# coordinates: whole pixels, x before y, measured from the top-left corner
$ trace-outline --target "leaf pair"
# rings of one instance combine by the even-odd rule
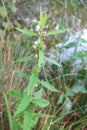
[[[33,103],[37,105],[35,106],[38,106],[42,108],[43,108],[49,105],[49,101],[46,100],[42,98],[42,89],[39,90],[39,91],[35,93],[35,96],[33,100]]]
[[[29,30],[26,28],[22,29],[16,28],[17,30],[26,35],[31,37],[36,36],[38,36],[38,34],[33,31]],[[48,36],[60,34],[65,33],[63,32],[67,31],[67,29],[62,29],[64,30],[53,30],[46,33],[46,36]],[[42,25],[41,26],[42,28]]]
[[[30,130],[35,127],[36,124],[40,115],[40,113],[34,113],[30,110],[28,110],[24,112],[24,120],[23,124],[24,122],[23,129],[24,130]]]

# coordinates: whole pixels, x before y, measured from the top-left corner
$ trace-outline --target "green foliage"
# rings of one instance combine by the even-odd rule
[[[76,43],[74,42],[70,43],[69,44],[64,46],[64,48],[68,49],[72,47],[75,47],[76,45]]]
[[[65,97],[64,94],[61,94],[59,97],[59,98],[57,102],[58,105],[63,103],[64,97]]]
[[[72,88],[72,92],[76,94],[79,93],[84,93],[82,94],[87,93],[87,91],[85,87],[78,84],[77,84]]]
[[[7,8],[6,8],[2,6],[0,6],[0,16],[3,17],[7,17],[8,13]]]
[[[53,86],[47,82],[42,80],[38,82],[44,87],[54,92],[58,92],[58,90]]]
[[[47,23],[47,27],[48,25],[47,21],[49,18],[47,14],[43,14],[41,9],[40,12],[40,20],[34,24],[34,30],[32,25],[31,29],[27,28],[22,28],[18,22],[15,29],[12,30],[12,35],[9,29],[10,25],[9,26],[8,10],[6,7],[0,6],[0,14],[1,18],[0,20],[6,18],[3,22],[3,26],[5,29],[0,30],[3,34],[1,40],[2,45],[0,49],[1,50],[0,59],[0,64],[2,69],[1,73],[0,78],[1,87],[6,88],[4,89],[9,91],[1,92],[0,94],[4,93],[3,94],[4,99],[9,120],[10,130],[26,130],[39,129],[46,130],[61,129],[63,130],[74,129],[71,127],[78,124],[80,129],[79,121],[83,126],[83,122],[79,119],[82,118],[84,122],[86,122],[86,118],[83,114],[87,112],[84,101],[87,99],[87,87],[86,89],[87,83],[87,61],[86,56],[87,58],[87,52],[77,52],[77,48],[78,43],[87,43],[87,41],[81,38],[77,38],[74,42],[70,43],[62,47],[69,49],[75,47],[76,51],[75,56],[74,54],[73,59],[78,59],[78,58],[82,60],[84,64],[84,68],[73,74],[70,70],[72,65],[71,59],[69,62],[64,62],[60,64],[59,59],[55,60],[48,57],[46,52],[50,49],[47,48],[47,39],[52,39],[53,35],[59,35],[63,33],[67,33],[68,30],[63,28],[66,23],[65,17],[61,21],[61,25],[59,26],[59,30],[55,30],[52,28],[45,28]],[[15,14],[17,10],[14,4],[12,2],[9,7],[11,11]],[[70,0],[72,6],[76,9],[77,5],[77,1],[73,0]],[[33,48],[33,42],[37,39],[37,44],[35,48]],[[37,23],[39,27],[39,31],[35,31],[35,26]],[[1,49],[4,47],[4,42],[8,44],[8,48]],[[83,104],[81,107],[79,104],[79,98]],[[76,83],[81,79],[83,84]],[[63,2],[60,0],[61,4],[64,2],[67,4],[68,0]],[[10,61],[4,64],[9,58],[10,60]],[[81,95],[86,98],[81,99]],[[78,112],[76,116],[74,112]],[[16,32],[18,34],[15,34],[15,30]],[[74,122],[77,121],[77,124]],[[84,116],[84,120],[82,117]],[[8,53],[6,53],[9,52],[9,56]],[[11,60],[10,58],[11,54]],[[69,14],[69,9],[68,12]],[[22,43],[23,40],[23,45]]]
[[[79,42],[80,44],[83,43],[87,43],[87,41],[85,39],[81,38],[77,37],[79,38],[76,38],[74,42],[69,43],[69,44],[64,46],[64,48],[68,49],[72,47],[76,47],[76,44],[77,46]]]
[[[68,30],[66,29],[62,29],[64,30],[54,30],[47,32],[46,36],[47,35],[48,36],[60,34],[64,33],[64,32]]]
[[[43,108],[47,107],[50,104],[48,100],[44,99],[43,100],[42,93],[43,93],[41,88],[36,92],[34,92],[36,85],[39,85],[44,87],[48,89],[53,92],[58,92],[58,91],[54,86],[43,80],[39,80],[39,78],[38,74],[39,74],[41,69],[45,63],[44,48],[43,42],[42,35],[39,35],[40,37],[38,37],[38,44],[36,48],[37,53],[38,57],[38,59],[35,66],[33,67],[32,68],[32,73],[29,78],[29,85],[28,85],[26,90],[22,93],[23,97],[22,97],[20,102],[18,102],[18,106],[14,116],[16,117],[14,118],[19,118],[19,122],[21,118],[22,115],[23,119],[23,124],[20,126],[24,129],[22,130],[30,130],[35,127],[35,126],[37,122],[39,117],[37,113],[33,112],[32,108],[38,107]],[[46,15],[48,14],[43,15],[41,11],[40,14],[40,20],[39,24],[41,32],[42,34],[42,31],[44,28],[46,24],[48,16]],[[24,34],[32,37],[34,36],[38,36],[38,35],[38,34],[31,31],[26,28],[23,29],[15,28],[19,31]],[[31,59],[28,57],[23,57],[15,61],[13,62],[15,63],[25,63],[29,61]],[[47,35],[53,35],[62,33],[66,31],[67,30],[60,30],[58,31],[48,32]],[[17,94],[19,97],[19,92],[15,90],[16,91],[12,90],[14,91],[9,91],[8,94],[14,97],[17,97]],[[16,70],[16,71],[20,77],[21,76],[27,78],[27,77],[26,73]],[[58,66],[60,66],[56,61],[46,58],[46,60],[47,60]]]
[[[18,123],[14,117],[12,117],[12,120],[13,130],[18,130]]]
[[[37,36],[37,34],[36,33],[32,31],[27,29],[27,28],[22,29],[16,28],[17,30],[26,35],[32,37],[33,36]]]
[[[42,8],[40,8],[40,20],[39,24],[41,32],[43,30],[47,22],[48,16],[47,14],[43,15],[42,10]]]
[[[38,120],[40,114],[38,113],[34,113],[30,110],[26,110],[24,113],[24,120],[23,124],[24,122],[23,129],[24,130],[32,130],[32,128],[34,128]]]
[[[29,96],[27,96],[26,92],[23,96],[23,98],[21,100],[20,104],[18,106],[17,110],[15,114],[15,116],[19,114],[25,110],[29,105],[31,101],[31,97]]]
[[[27,62],[32,58],[30,57],[24,57],[19,59],[18,59],[15,61],[13,62]]]
[[[5,102],[8,115],[9,123],[10,130],[14,130],[13,125],[12,117],[11,113],[9,109],[9,105],[8,101],[7,96],[4,92],[3,94],[4,100]]]
[[[55,65],[59,67],[60,67],[62,66],[55,61],[55,60],[45,57],[46,61],[50,62]]]
[[[48,17],[48,15],[46,13],[44,16],[43,14],[40,18],[40,22],[39,25],[41,30],[45,27]]]
[[[17,12],[17,10],[16,6],[12,3],[10,3],[9,6],[12,12],[15,13]]]
[[[30,75],[29,85],[27,89],[27,94],[30,95],[31,95],[34,89],[38,79],[38,74],[34,72],[33,72],[31,76]]]
[[[67,97],[64,103],[64,110],[66,111],[70,111],[72,107],[72,103],[70,99]]]
[[[29,75],[24,72],[18,70],[14,71],[17,73],[19,77],[26,77],[24,78],[29,79]]]
[[[87,45],[87,40],[86,40],[82,38],[78,37],[77,40],[81,43],[86,43]]]
[[[41,67],[44,63],[44,52],[41,50],[39,50],[39,58],[38,63],[38,67],[41,68]]]
[[[71,3],[74,8],[76,8],[78,5],[78,0],[71,0]]]
[[[21,91],[19,90],[14,89],[16,90],[9,90],[7,93],[8,95],[13,97],[18,98],[22,96],[21,93]]]
[[[42,89],[39,90],[39,91],[35,93],[35,97],[33,99],[33,103],[37,104],[35,105],[40,107],[43,108],[49,105],[49,101],[46,100],[42,98]]]

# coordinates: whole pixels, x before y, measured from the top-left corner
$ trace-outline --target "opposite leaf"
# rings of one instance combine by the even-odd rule
[[[45,64],[44,63],[44,54],[42,50],[39,51],[39,56],[38,67],[41,68],[41,65]]]
[[[18,59],[15,61],[13,62],[27,62],[33,58],[31,57],[24,57],[19,59]]]
[[[33,103],[37,105],[35,106],[38,106],[42,108],[46,107],[50,104],[49,101],[48,101],[42,98],[40,99],[38,99],[37,98],[33,100]]]
[[[32,130],[35,126],[38,120],[40,114],[38,113],[34,113],[30,110],[26,110],[24,114],[24,119],[23,130]]]
[[[58,92],[58,90],[53,86],[47,82],[42,80],[38,82],[40,83],[40,84],[46,88],[54,92]]]
[[[23,95],[21,95],[21,91],[16,89],[14,90],[8,90],[7,94],[13,97],[19,98]]]
[[[45,27],[48,17],[46,13],[43,17],[42,15],[40,21],[39,25],[41,30]]]
[[[68,97],[67,97],[64,103],[64,107],[66,111],[70,111],[72,107],[72,103]]]
[[[33,72],[30,77],[29,82],[29,84],[27,90],[27,94],[30,95],[31,95],[37,82],[38,78],[38,74],[34,72]]]
[[[28,96],[27,95],[25,92],[24,96],[21,101],[19,105],[15,114],[15,116],[19,114],[26,109],[29,104],[30,104],[31,98]]]
[[[87,93],[87,91],[85,87],[77,84],[78,85],[76,85],[72,88],[72,92],[75,93]]]
[[[65,95],[61,94],[57,102],[58,105],[63,103],[64,97],[64,96]]]
[[[28,36],[37,36],[37,33],[33,32],[34,31],[29,30],[26,28],[22,29],[16,28],[17,30],[24,34]]]
[[[52,63],[53,64],[59,66],[57,67],[61,67],[62,66],[55,61],[55,60],[45,57],[45,58],[47,61]]]
[[[39,90],[39,91],[35,93],[35,96],[33,100],[33,103],[37,105],[36,106],[42,107],[43,108],[49,105],[49,101],[46,100],[42,98],[42,89]]]
[[[47,36],[59,34],[63,33],[68,30],[66,29],[62,30],[53,30],[46,33],[47,35]]]

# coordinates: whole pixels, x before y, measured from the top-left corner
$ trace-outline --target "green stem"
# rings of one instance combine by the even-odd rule
[[[3,94],[3,95],[6,106],[7,111],[8,115],[9,122],[10,128],[10,130],[13,130],[12,119],[10,111],[9,106],[8,100],[6,95],[4,91]]]

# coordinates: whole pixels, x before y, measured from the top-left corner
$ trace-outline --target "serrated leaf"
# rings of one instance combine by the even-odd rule
[[[7,94],[13,97],[19,98],[20,96],[21,98],[21,92],[22,91],[18,90],[14,89],[16,90],[8,90]]]
[[[71,4],[75,9],[78,5],[78,1],[76,0],[72,0],[71,3]]]
[[[0,9],[0,16],[5,17],[7,17],[8,13],[7,8],[5,6],[1,6]]]
[[[41,89],[35,93],[35,96],[32,102],[35,104],[37,105],[35,106],[38,106],[42,108],[43,108],[49,105],[49,101],[46,100],[42,98],[42,89]]]
[[[46,88],[54,92],[58,92],[58,90],[53,86],[47,82],[42,80],[38,82],[40,83],[40,84]]]
[[[85,87],[81,86],[79,86],[79,92],[83,93],[87,93],[87,91]]]
[[[34,72],[33,72],[30,77],[29,82],[29,84],[27,90],[27,94],[30,95],[31,95],[37,82],[38,78],[38,74]]]
[[[72,97],[73,95],[74,97],[74,93],[73,93],[71,88],[67,88],[66,92],[66,96]]]
[[[38,63],[38,67],[41,68],[41,65],[45,64],[44,63],[44,53],[41,49],[39,52],[39,58]]]
[[[18,130],[18,123],[14,117],[12,117],[12,120],[13,130]]]
[[[16,6],[12,3],[11,2],[10,7],[12,12],[16,13],[17,11],[17,10]]]
[[[79,37],[79,38],[76,39],[81,43],[87,43],[87,40],[84,39]]]
[[[76,46],[76,42],[71,42],[73,43],[70,43],[64,46],[64,48],[68,49],[72,47],[75,47]]]
[[[41,89],[35,93],[35,98],[40,99],[38,98],[42,98],[42,89]]]
[[[26,28],[22,29],[16,28],[17,30],[24,34],[28,36],[32,36],[30,37],[35,36],[37,36],[37,33],[33,32],[34,31],[29,30]]]
[[[61,65],[59,64],[54,60],[46,57],[45,59],[49,62],[50,62],[55,65],[58,65],[56,66],[61,67]]]
[[[15,72],[19,75],[17,76],[24,77],[27,79],[29,79],[29,75],[21,71],[17,70]]]
[[[26,110],[24,114],[24,119],[23,130],[30,130],[34,128],[37,122],[39,117],[39,113],[34,113],[30,110]]]
[[[25,57],[18,59],[15,61],[13,62],[27,62],[32,59],[30,58],[32,57]]]
[[[33,100],[33,103],[37,105],[35,106],[38,106],[42,108],[46,107],[50,104],[49,101],[46,100],[41,98],[42,99],[39,98],[38,100],[37,98]]]
[[[67,97],[64,103],[64,108],[66,111],[70,111],[72,107],[72,103],[68,97]]]
[[[29,105],[31,100],[30,96],[26,96],[28,95],[26,94],[25,93],[19,105],[15,114],[15,116],[19,114],[26,109],[28,105]]]
[[[57,102],[57,104],[59,104],[63,103],[64,97],[64,96],[65,95],[61,94]]]
[[[46,14],[43,16],[41,15],[40,19],[41,17],[40,22],[39,24],[41,30],[42,29],[45,27],[48,17],[48,15]]]
[[[63,32],[67,31],[67,29],[63,29],[65,30],[53,30],[46,33],[47,36],[53,35],[65,33]]]
[[[83,93],[87,93],[87,91],[85,87],[80,85],[76,85],[72,88],[72,92],[75,93],[80,93],[78,92]]]

